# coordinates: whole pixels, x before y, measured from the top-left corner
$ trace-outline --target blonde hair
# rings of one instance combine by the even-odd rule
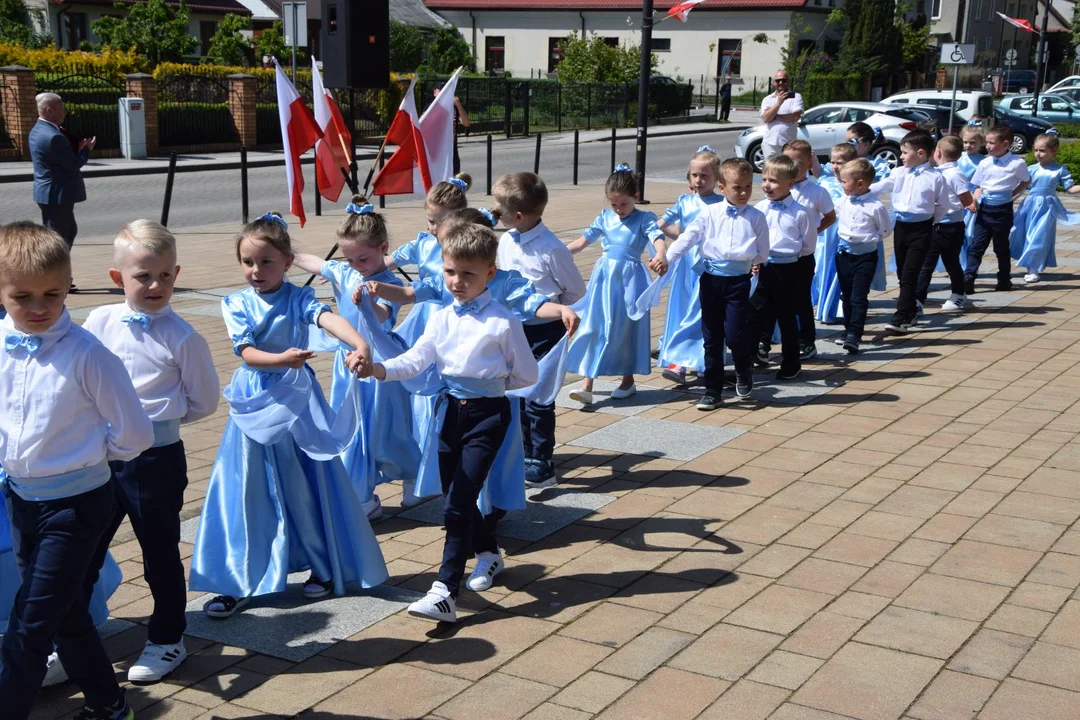
[[[464,189],[449,181],[440,182],[432,186],[426,197],[425,202],[427,206],[449,210],[456,210],[468,207],[467,190],[471,188],[472,182],[471,176],[466,173],[458,173],[453,179],[462,181],[466,185]]]
[[[848,162],[841,168],[841,176],[847,175],[853,179],[860,180],[865,180],[869,182],[874,180],[876,173],[875,169],[871,163],[865,158],[858,158]]]
[[[939,139],[937,143],[937,148],[945,159],[951,161],[957,160],[963,152],[963,144],[961,140],[954,135],[948,135]]]
[[[812,156],[812,146],[807,141],[800,139],[795,139],[788,142],[783,146],[783,150],[785,153],[789,151],[808,157]]]
[[[460,222],[452,225],[445,232],[446,237],[441,240],[443,256],[458,260],[469,261],[481,261],[495,266],[498,247],[498,238],[492,229],[472,222]]]
[[[175,259],[177,253],[175,236],[163,226],[156,222],[146,219],[138,219],[124,226],[118,233],[114,241],[114,254],[113,263],[115,268],[121,268],[127,254],[136,248],[141,248],[154,255],[159,256],[170,254]]]
[[[272,210],[261,217],[247,224],[235,239],[235,245],[237,261],[241,262],[240,246],[243,240],[248,238],[261,240],[269,244],[290,260],[295,257],[286,223],[278,211]]]
[[[851,143],[840,143],[835,145],[831,148],[830,159],[834,154],[839,154],[844,162],[849,162],[857,158],[858,153],[856,148]]]
[[[376,212],[361,214],[348,212],[339,226],[337,233],[339,243],[361,243],[374,249],[378,249],[389,243],[388,227],[384,216]],[[351,204],[359,207],[363,207],[370,204],[365,196],[357,194],[351,197]]]
[[[729,181],[728,178],[733,178],[737,179],[741,177],[748,176],[753,177],[753,167],[747,160],[739,158],[728,158],[721,163],[718,174],[718,181],[726,185]]]
[[[712,171],[715,177],[720,178],[721,159],[718,154],[707,146],[703,146],[703,148],[698,150],[691,158],[691,162],[698,161],[703,161],[707,163]]]
[[[1008,143],[1013,139],[1014,133],[1013,129],[1008,124],[996,124],[986,132],[987,138],[992,137],[998,141],[1004,143]]]
[[[794,180],[798,175],[798,167],[795,161],[783,154],[771,157],[765,162],[762,173],[763,176],[770,171],[780,176],[785,179]]]
[[[972,136],[976,136],[980,143],[980,144],[985,145],[986,134],[983,127],[974,125],[967,125],[961,130],[961,139],[967,139]]]
[[[1045,146],[1056,154],[1060,148],[1060,141],[1058,135],[1055,133],[1044,133],[1037,136],[1033,144],[1033,147],[1040,144]]]
[[[546,208],[549,198],[548,190],[543,180],[537,174],[526,172],[519,172],[506,174],[499,178],[492,190],[497,205],[500,211],[537,215],[542,215]]]
[[[66,242],[56,233],[38,224],[27,221],[19,221],[0,227],[0,276],[15,275],[42,275],[63,269],[71,272],[70,252]]]

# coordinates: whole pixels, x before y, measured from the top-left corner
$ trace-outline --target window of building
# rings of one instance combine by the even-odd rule
[[[942,0],[932,0],[931,9],[931,19],[939,19],[941,16],[941,12]]]
[[[652,43],[652,48],[654,52],[671,52],[671,38],[653,38]]]
[[[489,72],[499,72],[505,70],[505,38],[502,36],[489,36],[485,38],[485,69]]]
[[[984,51],[991,51],[993,46],[994,38],[990,36],[987,36],[984,41]]]
[[[719,53],[718,62],[718,76],[723,77],[724,75],[741,76],[741,54],[740,41],[737,39],[722,39],[718,41],[718,49]]]
[[[619,37],[605,37],[604,42],[608,45],[612,47],[619,47]]]
[[[200,54],[203,56],[208,56],[211,41],[216,32],[217,26],[217,22],[204,20],[199,22],[199,37],[201,50]]]
[[[976,0],[974,18],[977,20],[981,19],[983,14],[983,0]]]
[[[566,42],[567,38],[563,37],[549,37],[548,50],[548,73],[554,72],[564,57],[564,51],[562,45]]]
[[[62,24],[61,29],[62,35],[61,44],[65,49],[74,50],[78,49],[81,42],[87,39],[87,33],[88,21],[86,13],[78,12],[69,12],[62,15]]]

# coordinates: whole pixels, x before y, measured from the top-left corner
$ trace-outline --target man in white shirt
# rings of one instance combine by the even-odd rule
[[[781,70],[774,75],[773,82],[777,89],[763,99],[760,114],[766,126],[765,134],[762,141],[763,156],[765,160],[782,153],[784,144],[796,138],[798,122],[804,111],[803,99],[800,94],[791,92],[789,88],[790,81],[786,72]]]

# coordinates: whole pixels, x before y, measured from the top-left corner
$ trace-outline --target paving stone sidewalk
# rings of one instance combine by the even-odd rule
[[[436,505],[402,511],[398,484],[379,488],[388,517],[374,524],[392,577],[385,588],[359,596],[308,603],[295,592],[263,600],[227,622],[209,623],[198,610],[202,593],[190,593],[188,661],[164,683],[128,689],[139,720],[154,718],[440,718],[447,720],[626,718],[733,720],[765,719],[1072,720],[1080,716],[1080,442],[1080,282],[1080,232],[1059,227],[1058,267],[1037,287],[996,294],[982,281],[971,313],[947,319],[931,308],[919,333],[897,340],[881,332],[895,290],[874,297],[866,352],[850,360],[830,342],[835,328],[821,327],[818,358],[805,364],[804,381],[779,388],[763,375],[753,403],[729,399],[713,414],[694,409],[698,389],[676,387],[653,372],[630,401],[602,401],[591,413],[560,399],[557,459],[560,484],[532,496],[529,511],[508,517],[502,532],[509,565],[492,592],[462,595],[464,620],[450,629],[408,617],[403,606],[431,583],[442,551]],[[233,251],[234,225],[179,230],[182,271],[174,306],[208,338],[224,384],[237,365],[219,313],[220,297],[243,285]],[[125,580],[112,599],[107,645],[118,673],[125,673],[145,642],[150,600],[137,543],[126,524],[112,546]],[[192,538],[228,409],[224,403],[215,416],[184,428],[190,481],[183,512],[186,541]],[[69,304],[75,316],[120,297],[106,285],[111,239],[79,239],[75,250],[77,294]],[[553,188],[546,221],[562,238],[574,239],[604,205],[601,188]],[[72,685],[43,690],[35,718],[68,718],[82,703]],[[336,218],[323,217],[294,234],[299,250],[323,253],[332,242]],[[424,225],[418,202],[387,210],[395,244],[408,240]],[[684,187],[650,178],[651,209],[661,211]],[[330,357],[312,363],[322,381],[329,382]],[[592,247],[578,261],[586,273],[599,253]],[[662,311],[652,312],[654,337],[662,323]]]

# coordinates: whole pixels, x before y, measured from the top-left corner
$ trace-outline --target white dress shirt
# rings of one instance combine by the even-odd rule
[[[861,254],[860,250],[868,246],[876,247],[878,243],[892,233],[892,219],[889,211],[881,200],[870,192],[860,196],[843,196],[836,203],[838,235],[841,241],[841,248],[844,244],[857,248],[854,254]]]
[[[790,194],[785,198],[774,202],[766,198],[757,203],[756,208],[765,215],[769,229],[770,239],[769,258],[775,262],[788,262],[801,256],[813,254],[816,246],[817,234],[816,225],[812,225],[809,211]]]
[[[938,171],[945,180],[946,192],[944,199],[944,212],[939,222],[963,222],[964,206],[959,198],[960,194],[969,193],[969,186],[966,178],[955,162],[950,162],[937,167]]]
[[[506,308],[492,300],[491,292],[487,290],[464,306],[475,304],[475,310],[458,315],[458,309],[463,305],[457,302],[441,309],[431,316],[423,333],[414,346],[402,354],[383,363],[386,382],[414,377],[434,363],[441,376],[456,384],[468,386],[470,380],[489,381],[503,379],[502,391],[524,388],[537,383],[538,367],[520,321]]]
[[[938,220],[944,215],[947,192],[944,178],[927,163],[911,168],[900,166],[894,168],[888,176],[870,187],[871,192],[876,195],[891,191],[891,203],[893,211],[897,213],[897,219],[904,221],[918,221],[913,218]]]
[[[971,180],[973,185],[983,190],[982,202],[995,205],[1004,204],[1012,201],[1012,194],[1022,182],[1030,182],[1031,178],[1028,168],[1023,158],[1008,152],[1001,157],[987,156],[979,163]]]
[[[109,461],[130,461],[151,446],[155,434],[122,362],[86,330],[73,323],[66,309],[52,327],[42,334],[25,335],[16,329],[10,316],[0,320],[0,330],[4,343],[0,347],[0,463],[11,478],[41,478],[68,473]],[[20,340],[37,346],[31,351],[24,345],[7,349]]]
[[[827,189],[813,181],[807,179],[795,184],[791,190],[791,194],[799,204],[803,205],[810,213],[811,226],[816,233],[825,215],[836,210],[831,196]],[[812,249],[809,254],[813,254]]]
[[[797,123],[784,121],[777,118],[767,123],[763,139],[764,144],[775,146],[784,144],[796,138],[797,132]],[[794,93],[782,103],[777,115],[787,115],[804,109],[802,96],[798,93]],[[763,98],[760,115],[764,117],[766,111],[777,104],[775,92]]]
[[[764,262],[769,253],[769,227],[764,215],[754,207],[747,205],[740,207],[732,205],[725,200],[705,207],[672,244],[666,254],[669,264],[673,264],[687,253],[694,246],[701,245],[701,254],[707,261],[720,262],[747,262],[752,265]],[[736,215],[729,214],[729,208],[734,208]]]
[[[553,302],[570,306],[586,295],[586,284],[568,248],[541,222],[525,232],[509,231],[500,238],[496,264],[502,270],[515,270],[532,283],[538,293],[545,295]]]
[[[152,421],[180,420],[187,423],[209,416],[216,410],[221,393],[218,376],[207,342],[191,325],[168,307],[156,313],[142,313],[124,303],[95,308],[82,326],[95,336],[124,363],[145,411]]]

